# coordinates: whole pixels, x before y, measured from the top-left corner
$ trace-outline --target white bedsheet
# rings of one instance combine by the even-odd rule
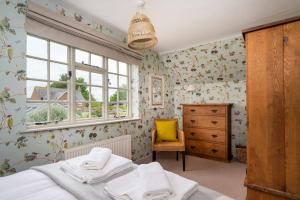
[[[71,194],[59,186],[44,174],[35,170],[25,170],[27,171],[20,172],[13,175],[8,176],[4,177],[0,177],[0,199],[3,200],[78,200]],[[199,186],[199,190],[194,194],[193,194],[189,200],[233,200],[228,197],[217,192],[202,186]]]
[[[0,199],[3,200],[77,200],[75,197],[63,189],[55,183],[52,180],[42,173],[38,172],[34,170],[28,170],[21,172],[8,176],[0,178]]]

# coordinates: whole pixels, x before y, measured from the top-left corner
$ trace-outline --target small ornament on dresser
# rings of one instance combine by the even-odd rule
[[[239,162],[244,163],[248,162],[247,161],[247,150],[246,146],[244,146],[239,144],[237,145],[236,146],[236,158]]]

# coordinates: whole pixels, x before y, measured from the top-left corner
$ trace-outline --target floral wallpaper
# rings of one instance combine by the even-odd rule
[[[164,55],[162,58],[167,69],[172,78],[170,81],[173,89],[174,97],[174,103],[175,113],[180,120],[182,126],[182,120],[181,103],[233,103],[232,114],[232,152],[235,156],[235,144],[240,144],[245,145],[246,141],[246,83],[245,79],[246,73],[245,58],[244,41],[242,37],[237,37],[230,39],[211,43]],[[187,92],[188,85],[195,85],[196,91],[192,92]]]
[[[13,146],[17,149],[23,148],[27,139],[22,137],[17,137],[16,134],[25,128],[24,123],[24,119],[20,116],[25,115],[25,111],[24,107],[25,103],[24,87],[25,83],[25,50],[26,46],[24,40],[25,36],[26,38],[24,27],[26,8],[26,2],[23,0],[14,1],[2,0],[0,2],[0,76],[2,77],[0,83],[0,163],[0,175],[7,173],[13,173],[17,169],[11,166],[12,159],[18,159],[18,155],[15,155],[16,150],[9,148]]]
[[[132,84],[136,86],[133,89],[133,98],[134,110],[138,109],[141,120],[135,121],[93,126],[29,133],[21,133],[26,129],[25,125],[26,97],[25,93],[26,65],[25,61],[26,41],[26,34],[24,28],[26,9],[27,4],[25,0],[0,0],[0,75],[1,77],[0,84],[0,175],[2,176],[26,169],[34,165],[44,164],[57,161],[62,159],[64,149],[99,140],[115,137],[126,134],[132,135],[132,148],[133,160],[143,159],[151,153],[151,147],[150,143],[151,133],[154,118],[159,117],[172,117],[174,112],[172,100],[171,83],[166,80],[165,87],[165,109],[150,109],[149,102],[149,87],[148,89],[149,78],[151,74],[162,75],[169,81],[169,76],[158,54],[152,51],[146,51],[141,64],[138,68],[134,68]],[[51,4],[44,1],[39,2],[51,9],[58,9],[61,13],[65,12],[66,17],[72,17],[76,20],[80,19],[86,23],[87,18],[56,5]],[[119,33],[104,27],[103,25],[102,30],[112,37],[122,39],[118,35]],[[133,114],[137,116],[138,112]]]

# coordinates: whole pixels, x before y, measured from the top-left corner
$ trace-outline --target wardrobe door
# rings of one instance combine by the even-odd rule
[[[247,97],[248,119],[248,146],[247,157],[248,161],[247,176],[247,183],[283,191],[285,190],[285,153],[284,116],[284,103],[283,48],[283,25],[252,32],[246,34],[247,56]],[[256,199],[255,192],[248,190],[248,199]]]
[[[286,153],[286,188],[287,192],[294,193],[300,195],[300,21],[295,22],[284,25],[284,34],[285,38],[284,51],[284,72],[285,94],[285,131]]]

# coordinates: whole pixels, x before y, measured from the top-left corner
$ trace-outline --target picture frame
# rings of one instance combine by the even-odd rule
[[[155,108],[164,108],[164,78],[163,76],[155,75],[151,75],[150,78],[150,86],[149,90],[150,98],[150,107]]]

